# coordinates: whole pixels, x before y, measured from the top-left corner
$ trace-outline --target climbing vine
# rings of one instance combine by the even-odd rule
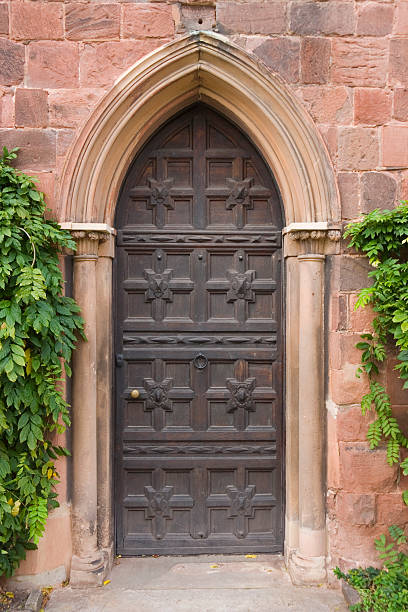
[[[408,390],[408,203],[404,202],[392,210],[375,210],[366,215],[362,221],[352,223],[347,226],[344,236],[350,238],[349,246],[367,255],[373,270],[368,273],[373,280],[372,285],[361,290],[355,308],[371,305],[376,315],[372,323],[372,333],[362,334],[361,339],[357,346],[362,352],[361,364],[357,372],[358,377],[365,372],[369,380],[369,392],[362,397],[361,406],[364,415],[373,408],[376,414],[376,419],[369,427],[367,435],[371,448],[375,448],[381,443],[385,442],[387,446],[387,462],[391,465],[398,463],[404,475],[408,475],[408,458],[403,456],[402,449],[408,448],[408,440],[402,431],[392,413],[390,396],[380,381],[379,372],[380,365],[386,360],[386,350],[388,341],[398,349],[398,363],[395,368],[403,382],[403,388]],[[404,502],[408,505],[408,490],[404,490],[403,495]]]
[[[78,333],[83,335],[83,323],[74,300],[64,296],[61,272],[59,268],[58,255],[63,247],[75,250],[75,244],[68,232],[64,231],[55,223],[44,218],[46,207],[43,194],[38,191],[32,178],[15,170],[10,164],[17,157],[16,150],[4,149],[0,159],[0,575],[10,576],[24,557],[27,549],[35,549],[43,533],[49,510],[58,506],[55,489],[58,479],[55,462],[58,457],[69,454],[67,450],[55,443],[55,435],[63,432],[70,423],[68,408],[62,393],[62,380],[64,372],[70,376],[69,364]]]

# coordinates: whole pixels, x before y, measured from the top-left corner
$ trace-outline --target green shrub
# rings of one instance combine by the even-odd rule
[[[58,456],[67,455],[67,450],[53,443],[52,438],[70,424],[68,408],[61,391],[63,369],[70,375],[69,363],[78,333],[83,333],[83,322],[78,313],[79,309],[71,298],[63,296],[63,287],[58,255],[63,247],[74,249],[75,245],[68,232],[64,231],[55,223],[44,218],[46,208],[43,195],[37,190],[32,178],[16,171],[10,164],[16,156],[16,150],[9,152],[4,148],[0,161],[0,575],[10,576],[25,556],[25,550],[36,548],[44,529],[49,510],[58,506],[54,489],[58,481],[55,462]]]
[[[374,542],[380,558],[384,561],[384,566],[381,570],[372,567],[351,569],[346,575],[337,566],[334,571],[337,578],[344,580],[360,594],[361,602],[349,608],[356,612],[406,612],[408,608],[408,556],[399,550],[399,546],[406,543],[406,538],[402,529],[393,525],[389,530],[391,542],[387,542],[385,535],[381,535],[379,539]]]

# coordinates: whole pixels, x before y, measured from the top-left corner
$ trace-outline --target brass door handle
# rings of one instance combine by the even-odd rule
[[[138,399],[140,395],[139,391],[137,389],[133,389],[130,393],[130,397],[133,399]]]

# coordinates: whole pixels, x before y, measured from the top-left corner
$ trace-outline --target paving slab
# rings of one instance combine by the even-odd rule
[[[127,558],[117,559],[110,578],[110,583],[101,588],[73,589],[69,587],[55,589],[46,608],[46,612],[100,612],[104,611],[151,612],[253,612],[261,608],[271,611],[309,612],[346,612],[348,609],[340,592],[321,587],[296,587],[292,585],[281,556],[273,555],[256,555],[254,559],[240,556],[202,555],[189,557]]]

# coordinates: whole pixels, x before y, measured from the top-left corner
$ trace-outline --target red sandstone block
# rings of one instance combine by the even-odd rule
[[[228,2],[217,2],[216,9],[217,23],[221,32],[226,33],[269,34],[275,34],[284,33],[286,29],[286,2],[277,2],[267,3],[255,2],[248,4],[239,4]]]
[[[301,79],[303,83],[312,83],[321,84],[328,82],[331,48],[331,43],[329,39],[310,37],[302,39],[301,46]]]
[[[85,41],[94,40],[102,40],[119,38],[120,28],[120,6],[116,4],[80,4],[74,3],[66,5],[66,12],[65,25],[66,37],[71,40]]]
[[[15,1],[11,3],[11,38],[18,40],[32,40],[59,39],[63,38],[63,6],[57,3],[39,2],[27,2]]]
[[[331,550],[342,559],[341,565],[346,568],[352,566],[361,565],[366,566],[378,564],[378,555],[375,549],[374,541],[382,532],[381,528],[376,525],[353,525],[348,522],[339,521],[337,524],[337,530],[330,539]]]
[[[346,493],[342,491],[338,493],[336,500],[336,507],[335,511],[338,518],[340,520],[356,526],[365,525],[372,525],[375,523],[376,515],[376,499],[374,494],[364,494]]]
[[[14,127],[15,118],[14,117],[14,104],[13,93],[12,89],[4,88],[0,87],[0,127]]]
[[[355,309],[355,305],[357,301],[358,297],[356,294],[351,294],[349,300],[349,311],[350,327],[356,332],[361,333],[366,332],[371,330],[372,328],[371,324],[375,314],[370,306],[366,306],[365,308],[361,308]]]
[[[392,208],[395,202],[397,187],[397,183],[395,179],[391,174],[382,172],[367,172],[362,175],[362,194],[361,209],[363,213],[367,213],[377,208],[383,209]]]
[[[398,38],[390,40],[390,77],[392,83],[405,87],[408,81],[408,38]]]
[[[391,402],[395,407],[394,411],[396,419],[398,414],[398,419],[405,435],[408,435],[408,390],[403,388],[404,381],[401,380],[398,375],[398,371],[395,370],[395,366],[399,363],[395,355],[389,354],[386,364],[386,388],[391,398]],[[398,404],[402,408],[400,409],[396,408]]]
[[[27,89],[17,88],[15,94],[15,118],[17,127],[46,127],[48,123],[48,119],[47,92],[39,89]]]
[[[12,129],[10,130],[0,130],[0,143],[8,148],[19,147],[20,151],[15,165],[19,168],[30,168],[33,172],[37,171],[50,170],[55,166],[56,150],[56,135],[54,130],[23,129],[25,130]]]
[[[357,364],[346,364],[342,370],[335,369],[330,371],[329,379],[330,391],[330,396],[334,403],[340,406],[359,403],[363,395],[368,392],[369,388],[367,380],[363,377],[358,379],[356,375]]]
[[[398,4],[396,8],[396,15],[394,27],[394,34],[408,34],[408,2],[405,0],[401,0]]]
[[[309,86],[301,89],[301,94],[313,118],[317,123],[340,124],[348,124],[352,122],[352,107],[349,90],[345,87],[333,87]]]
[[[386,461],[386,448],[378,448],[371,451],[368,443],[358,443],[340,442],[340,463],[342,486],[345,491],[356,492],[387,492],[393,490],[395,487],[397,476],[397,470],[396,466],[389,466]]]
[[[62,158],[64,162],[68,151],[75,137],[75,129],[58,129],[57,132],[57,160]]]
[[[383,161],[382,159],[383,166],[390,167],[408,167],[408,126],[385,126],[383,129]]]
[[[349,220],[357,218],[359,214],[360,188],[359,173],[344,173],[342,172],[338,174],[338,185],[340,194],[341,206],[341,215],[343,220]]]
[[[352,405],[350,406],[340,407],[337,416],[337,436],[339,441],[346,442],[356,441],[359,442],[365,442],[369,425],[375,420],[375,416],[373,413],[369,413],[364,416],[361,414],[361,405]]]
[[[336,420],[328,410],[327,415],[327,487],[336,489],[339,487],[340,477],[340,471],[339,454],[338,441],[336,433]]]
[[[8,34],[9,32],[9,8],[7,4],[1,2],[0,7],[0,34]]]
[[[338,294],[332,294],[330,297],[330,320],[329,329],[332,331],[343,331],[347,330],[348,322],[348,298],[346,295]]]
[[[360,7],[358,11],[357,34],[361,35],[382,36],[391,33],[393,24],[394,10],[394,6],[389,4],[382,4],[375,2],[371,2]]]
[[[318,125],[318,128],[322,136],[325,143],[331,159],[334,164],[337,157],[338,145],[338,128],[325,125]]]
[[[144,3],[140,4],[125,4],[123,8],[122,37],[127,38],[160,38],[173,36],[175,27],[171,6],[163,4],[158,5],[149,3]]]
[[[347,127],[345,128],[340,128],[339,145],[339,168],[342,170],[364,170],[373,169],[377,167],[379,159],[379,147],[378,134],[376,129],[360,127]]]
[[[402,88],[398,88],[394,90],[394,118],[400,121],[408,121],[408,89]]]
[[[91,90],[81,89],[79,90],[55,90],[49,92],[49,100],[50,126],[57,127],[78,127],[88,118],[90,113],[97,102],[104,93],[100,90]]]
[[[391,97],[388,92],[382,89],[370,88],[356,88],[354,95],[354,118],[356,123],[374,125],[380,125],[389,121],[391,117]]]
[[[382,39],[368,38],[361,38],[353,39],[334,39],[332,45],[332,54],[331,77],[333,83],[345,84],[355,86],[384,86],[386,79],[387,67],[388,45],[387,41]]]
[[[298,41],[285,37],[267,39],[254,49],[254,53],[258,57],[270,68],[282,76],[287,81],[293,83],[299,81],[299,68],[300,46]]]
[[[216,24],[216,13],[215,6],[191,5],[182,4],[180,7],[179,15],[175,14],[175,21],[176,31],[190,31],[199,29],[204,30],[213,30]]]
[[[380,494],[377,498],[377,520],[379,524],[387,525],[388,526],[394,524],[402,526],[408,524],[408,507],[403,503],[401,492],[399,491],[394,493],[389,493],[384,495]]]
[[[148,39],[148,40],[123,41],[88,44],[84,47],[80,60],[81,87],[97,88],[110,86],[122,72],[126,70],[142,57],[165,41],[159,40]]]
[[[321,2],[310,1],[308,2],[292,2],[290,12],[290,31],[296,34],[304,35],[327,34],[334,34],[345,35],[354,33],[355,23],[354,7],[351,3],[347,3],[340,1],[329,2],[325,3]]]
[[[48,208],[54,210],[56,205],[55,198],[55,174],[52,172],[43,172],[39,173],[37,172],[35,176],[39,180],[36,184],[39,190],[44,193],[46,203]]]
[[[76,43],[66,41],[56,42],[49,42],[44,41],[29,44],[28,73],[27,81],[29,85],[33,87],[44,88],[66,88],[77,87],[79,76],[78,72],[79,64],[79,58],[78,49]]]
[[[361,340],[359,334],[332,332],[329,336],[329,363],[331,368],[336,369],[341,369],[349,364],[357,365],[360,363],[361,355],[361,351],[358,350],[355,345]]]
[[[12,42],[4,38],[0,38],[0,85],[7,86],[19,84],[24,79],[24,63],[25,55],[24,46],[21,44]]]

